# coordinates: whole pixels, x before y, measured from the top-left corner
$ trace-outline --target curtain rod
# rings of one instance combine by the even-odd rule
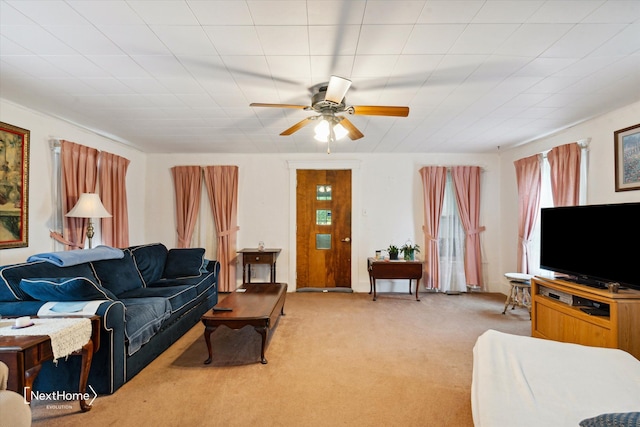
[[[588,150],[589,144],[591,140],[591,138],[586,138],[578,140],[574,143],[577,143],[581,149],[586,150]],[[548,154],[552,149],[549,149],[539,153],[542,157],[543,158],[547,158]]]
[[[486,168],[481,166],[475,165],[424,165],[421,167],[444,167],[449,170],[454,167],[468,166],[472,167],[476,167],[480,168],[481,171],[484,172],[486,171]]]

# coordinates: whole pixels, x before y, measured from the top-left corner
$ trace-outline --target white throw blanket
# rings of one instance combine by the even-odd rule
[[[13,330],[14,320],[6,319],[0,320],[0,336],[21,336],[48,335],[51,339],[51,343],[54,360],[67,356],[75,351],[79,350],[90,340],[92,331],[91,320],[87,318],[52,318],[44,319],[37,318],[31,319],[34,324],[33,326]]]
[[[532,427],[548,426],[559,427],[576,427],[581,420],[607,413],[636,412],[640,410],[640,362],[628,353],[617,349],[591,347],[536,338],[507,334],[489,329],[479,337],[473,349],[473,374],[471,395],[473,420],[476,427],[501,427],[505,426]]]

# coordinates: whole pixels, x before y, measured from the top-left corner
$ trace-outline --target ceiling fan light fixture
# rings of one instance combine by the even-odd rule
[[[357,140],[364,137],[363,133],[345,117],[337,114],[365,115],[376,116],[407,117],[409,113],[409,106],[351,105],[346,104],[345,96],[351,85],[351,80],[336,76],[331,76],[328,84],[317,87],[311,97],[311,105],[256,103],[251,103],[251,107],[268,107],[302,109],[306,111],[314,111],[316,115],[307,117],[279,134],[285,136],[291,135],[314,121],[318,121],[318,126],[316,126],[315,139],[322,142],[330,143],[347,136],[352,140]]]
[[[321,142],[328,142],[331,132],[330,123],[326,120],[321,120],[315,128],[315,134],[314,139]],[[338,140],[343,138],[348,135],[348,131],[340,124],[333,125],[334,140]]]

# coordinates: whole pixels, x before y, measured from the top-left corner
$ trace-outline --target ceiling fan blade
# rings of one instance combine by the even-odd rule
[[[311,108],[308,106],[292,104],[281,104],[259,103],[251,103],[250,106],[253,107],[268,107],[283,108],[302,109],[306,109]]]
[[[356,140],[361,138],[364,136],[355,126],[355,125],[346,118],[344,117],[340,117],[340,119],[339,123],[349,132],[348,135],[351,140]]]
[[[341,77],[335,76],[331,76],[326,92],[325,96],[325,100],[330,101],[337,104],[340,104],[344,98],[352,82],[349,80]]]
[[[384,116],[407,117],[409,113],[409,107],[391,106],[352,106],[349,110],[350,113],[356,115],[367,115]]]
[[[315,120],[316,117],[308,117],[297,123],[280,134],[282,136],[286,136],[290,135],[299,130],[303,127],[307,125],[314,120]]]

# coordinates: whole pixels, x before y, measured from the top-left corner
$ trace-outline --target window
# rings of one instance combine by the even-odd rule
[[[316,249],[321,250],[327,250],[331,249],[331,234],[316,234]]]
[[[51,156],[52,154],[53,175],[51,181],[52,203],[52,208],[51,229],[61,234],[63,233],[64,222],[64,215],[62,207],[62,188],[61,165],[61,145],[59,140],[50,140]],[[63,251],[65,247],[63,244],[53,239],[54,245],[54,251]]]
[[[331,193],[332,188],[331,185],[325,185],[327,184],[323,185],[317,185],[316,198],[318,200],[332,200]]]
[[[545,153],[542,161],[541,172],[540,209],[554,206],[551,183],[551,169]],[[532,269],[532,274],[544,276],[550,276],[554,273],[541,269],[539,264],[540,256],[540,215],[538,215],[532,238],[530,247],[531,255],[530,266]],[[587,176],[586,171],[588,150],[586,144],[581,144],[580,186],[580,205],[586,204],[587,184]]]
[[[439,288],[441,292],[454,291],[466,291],[466,282],[464,268],[464,256],[465,234],[460,218],[455,197],[454,186],[450,171],[447,171],[447,177],[442,212],[440,220],[439,241],[440,281]]]
[[[330,225],[332,224],[331,219],[331,210],[329,209],[320,209],[316,210],[316,225]]]

